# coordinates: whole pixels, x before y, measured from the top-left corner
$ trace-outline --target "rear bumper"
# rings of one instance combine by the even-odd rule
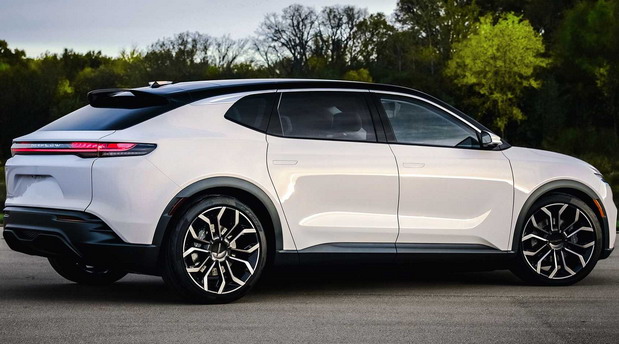
[[[48,257],[63,257],[72,259],[92,265],[103,266],[133,272],[152,274],[158,274],[157,264],[159,249],[156,245],[129,244],[120,239],[104,222],[95,216],[84,212],[41,208],[15,207],[5,207],[4,212],[4,230],[3,235],[10,248],[16,251],[32,255]]]

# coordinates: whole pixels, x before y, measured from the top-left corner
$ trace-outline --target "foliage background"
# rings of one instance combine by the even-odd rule
[[[96,51],[78,53],[68,48],[59,54],[48,53],[36,58],[28,58],[24,51],[9,46],[8,42],[0,40],[0,197],[0,206],[4,201],[3,160],[9,158],[11,139],[37,129],[47,123],[86,104],[87,91],[100,88],[144,86],[149,79],[182,81],[227,78],[286,77],[347,79],[397,84],[425,91],[453,104],[505,136],[511,144],[557,151],[579,157],[593,164],[604,174],[616,193],[619,189],[619,6],[616,0],[570,0],[558,1],[536,0],[400,0],[394,13],[370,13],[357,6],[334,6],[317,9],[296,4],[266,16],[253,37],[233,39],[228,36],[213,37],[205,33],[187,32],[164,38],[147,46],[124,50],[117,56],[106,56]],[[496,58],[496,52],[501,52],[503,59]]]

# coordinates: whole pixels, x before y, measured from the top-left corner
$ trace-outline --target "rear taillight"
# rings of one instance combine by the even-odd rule
[[[130,156],[135,156],[148,154],[156,148],[156,144],[134,143],[117,143],[83,142],[15,142],[11,147],[11,151],[12,155],[38,154],[71,154],[86,158],[97,157]]]

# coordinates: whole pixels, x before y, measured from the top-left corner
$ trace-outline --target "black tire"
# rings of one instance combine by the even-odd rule
[[[113,283],[125,276],[127,272],[98,267],[90,266],[82,263],[60,258],[48,258],[49,261],[54,270],[60,275],[66,279],[79,284],[92,285],[108,285]]]
[[[267,243],[265,233],[260,220],[250,208],[235,198],[221,195],[208,197],[190,206],[174,225],[163,246],[163,280],[184,299],[194,303],[227,303],[238,299],[245,295],[256,283],[264,269],[267,261]]]
[[[515,261],[511,269],[517,276],[526,282],[537,285],[564,286],[574,284],[587,276],[595,266],[602,252],[602,228],[597,217],[592,209],[580,199],[567,194],[551,194],[537,201],[527,213],[521,229],[518,233],[518,249]],[[555,222],[551,223],[550,218],[554,218]]]

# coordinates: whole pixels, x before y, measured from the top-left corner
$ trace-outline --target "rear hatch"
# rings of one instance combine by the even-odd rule
[[[83,158],[77,155],[69,154],[30,154],[26,155],[16,155],[6,162],[6,177],[7,193],[6,206],[20,206],[53,208],[84,211],[92,199],[91,176],[91,168],[96,158]],[[38,131],[19,138],[14,142],[32,143],[35,148],[38,143],[49,147],[48,144],[68,141],[83,142],[96,142],[115,131]]]
[[[101,90],[90,92],[89,97],[90,104],[67,115],[30,134],[14,139],[11,149],[14,156],[6,162],[7,206],[18,206],[51,208],[84,211],[92,201],[92,165],[97,158],[127,155],[142,155],[153,149],[154,145],[131,143],[109,143],[104,140],[106,136],[144,121],[183,104],[175,99],[134,90]]]

